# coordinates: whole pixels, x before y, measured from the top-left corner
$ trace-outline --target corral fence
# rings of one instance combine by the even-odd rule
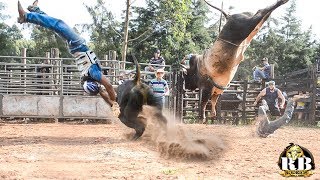
[[[208,103],[206,113],[207,120],[212,123],[224,123],[228,122],[234,124],[247,124],[252,122],[256,117],[258,109],[258,106],[252,106],[255,99],[261,90],[266,87],[266,82],[258,83],[246,80],[241,81],[232,81],[229,88],[223,93],[232,98],[224,99],[219,98],[216,108],[217,108],[217,117],[214,119],[210,118],[211,107],[210,100]],[[298,121],[297,124],[310,125],[315,125],[320,119],[320,75],[320,71],[317,64],[315,64],[303,70],[296,71],[278,78],[271,79],[276,82],[276,86],[289,98],[297,94],[301,91],[309,93],[309,98],[300,99],[299,101],[306,103],[306,109],[295,109],[295,112],[301,112],[304,114],[303,118],[298,120],[294,114],[293,119]],[[194,91],[190,91],[184,88],[185,86],[183,79],[183,72],[178,69],[174,71],[173,78],[176,89],[174,93],[175,98],[175,107],[177,116],[181,117],[181,120],[187,123],[189,122],[194,123],[200,123],[198,118],[199,116],[200,101],[201,91],[198,89]]]
[[[75,65],[73,58],[59,58],[59,49],[53,49],[47,53],[46,57],[26,57],[26,49],[22,49],[22,56],[0,56],[0,117],[5,118],[45,118],[66,119],[110,119],[112,115],[109,107],[100,96],[90,96],[84,93],[80,79],[80,74]],[[124,62],[117,61],[113,52],[106,56],[106,60],[100,60],[102,66],[102,70],[105,76],[108,77],[115,89],[118,86],[119,80],[132,78],[135,73],[134,65],[130,62],[126,62],[128,69],[124,70],[120,69]],[[143,71],[144,67],[150,64],[140,63],[142,76],[147,83],[153,77],[155,73]],[[166,77],[171,87],[171,66],[165,66]],[[171,108],[172,96],[167,96],[166,107],[173,112]]]
[[[5,118],[45,118],[68,119],[108,119],[112,116],[110,108],[106,104],[99,96],[88,96],[82,89],[80,78],[80,74],[74,64],[74,58],[59,58],[59,49],[52,49],[51,52],[47,52],[46,57],[26,57],[26,49],[22,49],[22,56],[0,56],[0,117]],[[259,84],[245,80],[231,81],[230,88],[223,93],[230,95],[230,99],[223,99],[219,98],[217,106],[217,119],[210,119],[210,100],[207,107],[206,114],[209,121],[216,123],[248,124],[256,118],[257,108],[252,105],[259,92],[265,87],[265,83]],[[308,68],[290,73],[280,78],[272,79],[276,81],[276,85],[290,97],[301,91],[309,92],[310,98],[302,99],[308,106],[304,109],[295,111],[304,113],[304,119],[300,120],[303,124],[316,124],[320,119],[320,91],[319,87],[320,81],[320,72],[318,62]],[[198,122],[200,98],[201,90],[189,91],[184,88],[183,72],[181,70],[180,66],[175,66],[165,65],[165,78],[168,82],[171,95],[166,97],[166,107],[172,113],[173,117],[178,117],[182,122],[189,123]],[[115,52],[111,51],[101,62],[104,75],[108,77],[115,88],[119,85],[119,80],[132,78],[135,73],[134,65],[130,62],[122,62],[117,60]],[[154,73],[143,70],[150,64],[144,63],[140,63],[141,70],[143,81],[147,82],[154,77]],[[125,65],[122,63],[126,63],[126,69],[120,69]]]

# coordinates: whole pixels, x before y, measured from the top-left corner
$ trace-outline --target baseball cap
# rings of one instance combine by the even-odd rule
[[[165,73],[164,69],[161,68],[157,70],[156,73]]]
[[[268,58],[264,57],[261,61],[268,61]]]

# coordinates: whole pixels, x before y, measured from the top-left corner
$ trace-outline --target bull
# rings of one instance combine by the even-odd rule
[[[239,14],[229,15],[222,10],[213,6],[208,3],[207,4],[221,11],[225,17],[227,21],[220,32],[216,40],[210,49],[208,49],[203,55],[192,55],[189,62],[190,66],[187,70],[184,77],[185,81],[185,88],[191,90],[198,88],[202,91],[201,94],[200,117],[204,123],[206,122],[205,113],[206,106],[210,98],[212,106],[211,111],[212,118],[216,116],[216,104],[219,97],[228,87],[236,72],[240,63],[244,60],[244,53],[255,35],[256,35],[263,24],[274,10],[288,1],[289,0],[278,0],[276,3],[266,8],[258,10],[256,14],[252,14],[247,12]]]
[[[144,116],[139,115],[143,109],[143,105],[147,105],[155,107],[154,110],[157,112],[154,112],[154,116],[159,120],[159,124],[164,128],[167,122],[166,118],[162,115],[162,101],[158,98],[154,96],[153,92],[149,86],[144,83],[140,82],[140,67],[135,57],[133,55],[133,60],[135,64],[136,68],[136,74],[134,79],[125,81],[120,85],[118,86],[117,91],[117,102],[120,108],[120,113],[118,117],[122,123],[131,128],[135,129],[135,134],[133,138],[135,140],[142,136],[145,130],[146,125]]]

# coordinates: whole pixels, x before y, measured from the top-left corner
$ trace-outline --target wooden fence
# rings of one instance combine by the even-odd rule
[[[0,56],[0,95],[11,95],[60,96],[60,102],[66,96],[86,96],[83,91],[80,82],[80,75],[75,65],[73,58],[59,58],[57,50],[53,50],[50,54],[49,52],[46,57],[28,57],[24,56],[20,57],[4,56]],[[252,105],[257,95],[266,86],[263,84],[259,84],[248,81],[232,81],[229,89],[224,92],[226,94],[235,94],[241,97],[240,99],[226,100],[218,99],[217,110],[217,118],[212,122],[229,122],[235,124],[249,124],[255,117],[258,109]],[[307,124],[315,124],[320,119],[320,79],[320,71],[317,64],[316,64],[307,69],[296,71],[277,79],[273,79],[278,87],[278,88],[287,93],[289,97],[299,93],[298,91],[310,92],[310,98],[304,100],[308,105],[306,109],[302,110],[296,110],[304,113],[305,117],[302,121]],[[174,117],[180,117],[181,121],[188,123],[189,122],[198,120],[200,90],[197,90],[192,92],[185,89],[182,74],[179,67],[166,66],[166,79],[171,90],[170,96],[167,97],[166,106],[172,113]],[[129,61],[127,67],[131,67],[131,69],[120,69],[122,62],[111,58],[111,60],[101,60],[102,68],[105,75],[110,79],[112,84],[116,87],[121,76],[129,76],[135,72],[133,65]],[[223,103],[236,103],[240,105],[236,108],[232,109],[223,109]],[[148,75],[154,74],[143,71],[144,67],[150,64],[140,63],[143,76],[148,82]],[[210,103],[208,104],[206,114],[210,118]],[[29,64],[30,60],[41,62],[36,64]],[[0,97],[0,104],[3,108],[3,103]],[[116,56],[111,54],[109,52],[109,56]],[[16,63],[9,63],[10,61]],[[61,108],[59,111],[63,112]]]
[[[210,117],[211,106],[209,101],[206,111],[206,118],[213,123],[229,122],[233,124],[247,124],[252,122],[255,118],[257,114],[258,106],[252,106],[255,99],[261,90],[266,87],[265,82],[259,84],[257,83],[245,80],[246,81],[232,81],[229,89],[224,92],[226,94],[235,94],[240,95],[241,99],[225,100],[218,99],[217,108],[217,116],[213,121]],[[292,72],[297,78],[288,75],[277,79],[273,79],[276,83],[277,88],[278,88],[290,97],[297,94],[300,91],[309,92],[310,96],[309,98],[298,100],[305,102],[307,105],[305,109],[295,110],[295,112],[304,112],[304,118],[298,121],[298,123],[305,124],[314,124],[320,121],[320,91],[319,84],[320,72],[315,64],[306,70],[300,70],[296,72]],[[200,103],[200,92],[198,89],[192,92],[184,88],[184,83],[182,79],[183,73],[178,70],[173,72],[174,76],[173,78],[176,89],[176,93],[174,91],[176,115],[181,117],[181,121],[188,122],[198,122]],[[232,109],[223,109],[223,103],[228,103],[239,104],[238,108]],[[305,73],[302,77],[301,73]]]

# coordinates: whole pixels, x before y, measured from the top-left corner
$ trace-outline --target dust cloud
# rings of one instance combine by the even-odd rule
[[[188,127],[180,123],[176,122],[174,117],[168,113],[164,113],[167,120],[167,125],[165,128],[159,121],[159,117],[156,117],[156,110],[152,107],[148,106],[144,106],[143,111],[141,114],[145,120],[146,125],[146,129],[142,137],[142,140],[155,145],[161,156],[162,157],[168,159],[174,159],[197,160],[210,160],[216,158],[225,148],[224,144],[221,139],[213,135],[207,135],[200,132],[193,132],[187,129]]]

